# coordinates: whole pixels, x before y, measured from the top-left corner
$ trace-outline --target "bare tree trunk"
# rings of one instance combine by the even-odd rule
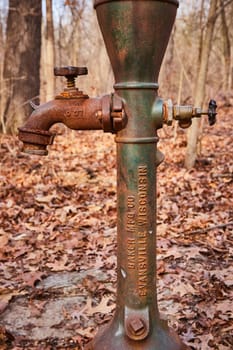
[[[195,94],[194,105],[198,107],[202,107],[205,97],[205,88],[208,69],[208,65],[213,35],[214,27],[216,19],[215,12],[216,14],[217,0],[211,0],[209,10],[205,36],[203,40],[201,49],[199,70],[197,74],[196,84],[195,89]],[[197,147],[200,135],[200,118],[194,118],[192,125],[189,130],[188,135],[188,139],[185,160],[185,166],[188,170],[194,166],[197,156]]]
[[[233,90],[233,53],[231,49],[231,56],[230,71],[230,89]],[[229,18],[233,18],[233,6],[232,5],[230,11],[230,15],[231,17]],[[231,36],[231,45],[233,45],[232,35]],[[232,34],[232,32],[230,33]]]
[[[183,85],[184,71],[183,67],[181,67],[180,74],[179,82],[179,86],[177,100],[177,105],[180,105],[181,104],[181,100]],[[174,145],[176,142],[177,136],[178,122],[176,121],[174,125],[173,140]]]
[[[6,47],[4,59],[4,66],[3,73],[5,88],[4,101],[4,121],[7,133],[15,133],[18,126],[22,125],[32,109],[31,108],[28,101],[39,97],[40,80],[39,73],[41,42],[41,19],[42,15],[41,6],[41,0],[9,0],[9,9],[7,21],[7,28]]]
[[[86,0],[82,0],[82,1],[77,2],[76,6],[70,6],[70,8],[72,16],[72,22],[73,26],[71,36],[71,40],[72,44],[70,48],[71,50],[70,54],[71,64],[75,66],[77,65],[79,61],[78,60],[80,55],[79,52],[81,45],[81,33],[82,29],[81,26],[81,22],[86,4]]]
[[[225,1],[221,0],[220,1],[222,7],[221,14],[221,26],[222,32],[223,48],[224,62],[225,70],[224,79],[224,83],[223,87],[225,91],[230,90],[231,84],[231,46],[229,32],[227,23],[226,19],[226,15],[225,11],[224,2]]]
[[[46,19],[45,40],[45,60],[44,64],[45,78],[45,98],[46,100],[50,100],[53,98],[55,90],[55,82],[53,70],[55,65],[55,47],[54,32],[53,17],[52,4],[52,0],[46,0]]]
[[[2,97],[4,93],[3,74],[3,64],[4,48],[3,29],[2,22],[0,22],[0,49],[1,47],[0,56],[0,130],[2,127],[2,131],[5,132],[5,126],[3,118],[3,99]]]

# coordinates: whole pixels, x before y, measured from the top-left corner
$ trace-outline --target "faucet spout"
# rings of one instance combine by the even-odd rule
[[[57,123],[62,123],[71,129],[80,130],[89,130],[87,129],[97,130],[102,128],[101,122],[98,118],[98,112],[101,108],[101,98],[85,98],[83,99],[61,99],[56,99],[41,105],[31,114],[26,123],[22,128],[19,128],[19,139],[24,142],[23,151],[27,153],[39,155],[47,155],[48,152],[46,148],[47,146],[52,144],[54,139],[55,133],[50,132],[50,128]]]
[[[113,94],[114,95],[106,95],[102,97],[90,98],[86,95],[81,98],[58,98],[41,105],[34,110],[23,127],[19,128],[19,138],[23,143],[23,147],[22,151],[26,153],[38,155],[48,155],[47,146],[52,144],[55,136],[56,135],[49,130],[55,123],[62,123],[72,130],[101,130],[115,132],[124,127],[126,123],[126,118],[123,107],[123,102],[118,96]],[[116,104],[118,109],[116,111]]]

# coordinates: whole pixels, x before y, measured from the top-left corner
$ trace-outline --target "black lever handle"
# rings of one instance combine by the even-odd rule
[[[207,112],[209,124],[211,126],[215,124],[216,123],[216,119],[217,111],[216,113],[217,105],[217,104],[215,100],[211,99],[209,103],[208,110],[208,114]]]

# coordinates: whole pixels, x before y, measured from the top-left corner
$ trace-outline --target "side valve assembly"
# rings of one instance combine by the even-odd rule
[[[216,119],[217,111],[216,113],[217,106],[216,101],[212,99],[209,101],[208,111],[204,111],[200,108],[198,107],[196,108],[190,105],[182,106],[177,105],[173,105],[172,101],[170,100],[164,101],[163,106],[163,122],[168,125],[172,125],[173,120],[177,120],[181,128],[187,128],[191,126],[192,122],[192,118],[199,118],[203,115],[207,115],[208,117],[208,121],[210,126],[214,125],[216,123]]]

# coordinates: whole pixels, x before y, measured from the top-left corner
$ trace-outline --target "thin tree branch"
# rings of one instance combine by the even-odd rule
[[[211,17],[209,19],[203,26],[202,29],[203,30],[208,24],[209,23],[213,21],[217,21],[216,20],[221,13],[223,9],[224,8],[225,8],[232,3],[233,3],[233,0],[229,0],[227,1],[223,4],[219,6],[216,10],[215,14]]]
[[[230,222],[222,224],[212,226],[205,228],[192,231],[185,232],[184,230],[183,234],[193,234],[191,235],[196,234],[200,234],[208,232],[214,229],[220,229],[224,228],[228,226],[233,226],[233,221],[230,221]]]

